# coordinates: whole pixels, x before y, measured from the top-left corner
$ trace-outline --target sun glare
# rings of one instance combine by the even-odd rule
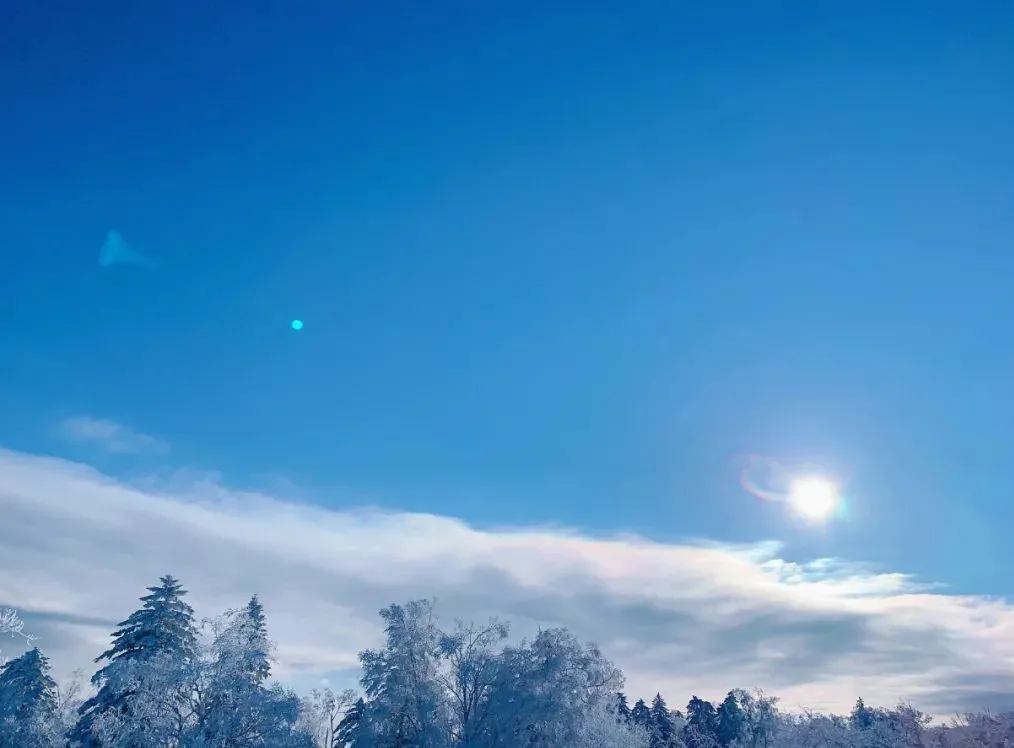
[[[808,476],[792,481],[788,497],[789,503],[796,513],[812,520],[823,520],[829,517],[838,503],[838,495],[836,486],[829,480],[815,476]]]

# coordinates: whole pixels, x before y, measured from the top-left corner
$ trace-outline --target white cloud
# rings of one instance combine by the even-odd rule
[[[116,454],[167,454],[171,449],[165,441],[149,435],[138,432],[113,420],[82,416],[77,416],[61,421],[58,426],[59,434],[68,440],[80,443],[93,443],[101,445],[106,451]]]
[[[380,642],[378,608],[417,597],[436,597],[443,617],[483,618],[494,613],[510,620],[522,635],[538,625],[567,625],[583,638],[594,640],[627,672],[629,693],[648,697],[660,690],[673,705],[681,705],[693,694],[719,700],[728,688],[757,686],[782,697],[784,705],[847,710],[859,694],[871,703],[890,705],[903,697],[935,714],[1014,700],[1014,608],[1002,601],[949,595],[917,586],[904,575],[879,573],[830,558],[799,565],[780,560],[776,543],[736,546],[707,543],[661,544],[637,537],[595,538],[556,529],[477,530],[456,519],[422,514],[330,510],[280,501],[267,495],[231,490],[205,478],[163,487],[125,485],[76,463],[0,450],[0,606],[11,603],[26,613],[61,673],[85,665],[105,647],[112,625],[133,611],[144,588],[168,572],[183,580],[200,615],[212,615],[258,593],[265,604],[273,637],[279,642],[279,675],[288,681],[313,685],[356,667],[356,651]]]

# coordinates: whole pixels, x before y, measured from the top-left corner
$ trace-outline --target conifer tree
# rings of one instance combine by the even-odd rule
[[[849,723],[852,728],[858,730],[868,730],[873,726],[875,719],[875,711],[866,706],[861,696],[857,700],[849,717]]]
[[[687,706],[687,722],[685,729],[688,735],[695,734],[706,739],[716,739],[717,717],[715,708],[709,701],[703,700],[694,695]]]
[[[55,745],[59,737],[57,686],[50,675],[49,661],[36,647],[0,666],[0,748],[42,748]]]
[[[279,686],[267,687],[267,680],[270,674],[270,647],[263,608],[255,595],[244,608],[228,612],[215,622],[216,633],[205,658],[199,689],[198,717],[193,732],[199,738],[195,744],[200,746],[238,748],[284,747],[299,745],[309,738],[299,727],[299,700],[295,695]]]
[[[618,721],[629,725],[632,721],[632,714],[628,702],[626,694],[622,692],[617,692],[616,697],[616,709]]]
[[[732,745],[742,734],[745,717],[734,692],[730,691],[718,708],[717,713],[716,738],[719,744],[724,747]]]
[[[647,729],[649,725],[650,711],[643,699],[638,699],[631,711],[632,720],[633,724]]]
[[[364,699],[360,697],[347,711],[335,728],[333,734],[333,745],[339,748],[354,747],[358,745],[357,737],[366,711],[366,705]]]
[[[386,644],[382,649],[362,651],[359,656],[363,671],[360,681],[367,700],[356,730],[357,740],[377,745],[411,745],[420,748],[435,748],[443,742],[444,732],[443,717],[446,712],[444,695],[437,682],[440,633],[434,622],[431,600],[416,600],[403,605],[391,605],[379,612],[385,623]]]
[[[71,744],[92,748],[101,748],[102,742],[92,729],[102,716],[119,718],[125,722],[141,720],[143,715],[131,713],[131,701],[138,689],[137,678],[143,678],[147,666],[157,660],[161,663],[170,663],[174,671],[169,679],[163,678],[161,684],[166,702],[179,698],[174,687],[195,664],[197,656],[197,639],[191,606],[183,600],[187,592],[174,577],[167,575],[161,578],[158,586],[148,588],[149,595],[141,597],[142,606],[121,623],[113,634],[113,644],[96,659],[96,663],[105,663],[92,677],[92,683],[98,690],[96,694],[84,702],[79,709],[79,719],[70,736]],[[165,675],[164,668],[159,668],[160,675]]]
[[[218,628],[212,646],[216,673],[222,678],[229,678],[231,687],[259,687],[265,684],[271,673],[270,649],[263,606],[255,594],[244,608],[227,612],[217,623]]]
[[[264,685],[271,673],[270,656],[270,644],[267,636],[266,623],[262,605],[255,594],[245,608],[243,628],[245,635],[249,655],[248,664],[248,673],[252,680],[259,685]]]
[[[667,748],[672,744],[675,731],[675,726],[672,715],[660,693],[656,693],[649,711],[649,723],[652,748]]]

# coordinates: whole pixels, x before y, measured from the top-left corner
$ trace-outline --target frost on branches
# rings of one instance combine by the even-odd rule
[[[16,610],[12,609],[0,609],[0,635],[6,635],[11,638],[21,638],[27,643],[34,641],[36,637],[25,632],[25,623],[19,616]],[[3,649],[0,649],[0,667],[7,663],[7,659],[3,653]]]
[[[70,734],[70,745],[93,748],[309,748],[312,744],[309,735],[296,729],[301,707],[298,697],[278,686],[269,686],[270,652],[263,609],[255,596],[246,607],[205,623],[203,640],[194,621],[193,610],[183,599],[186,593],[178,581],[167,575],[141,599],[144,604],[114,631],[112,646],[96,660],[107,663],[92,677],[98,692],[80,707],[80,718]]]
[[[593,645],[582,642],[565,629],[548,629],[525,641],[510,641],[508,624],[492,619],[481,625],[457,621],[447,628],[440,626],[431,603],[424,600],[389,606],[380,612],[386,639],[382,648],[361,651],[360,691],[316,690],[302,699],[271,681],[272,653],[263,606],[256,595],[244,606],[197,624],[180,581],[166,575],[141,598],[141,606],[115,629],[109,648],[97,658],[90,697],[79,700],[77,684],[61,690],[52,679],[48,658],[36,647],[0,666],[0,748],[1014,748],[1013,715],[970,714],[947,725],[936,725],[912,707],[872,708],[859,699],[849,715],[781,712],[776,697],[735,688],[714,702],[692,694],[683,709],[672,709],[660,693],[628,703],[621,672]],[[0,613],[0,631],[31,641],[16,613]]]
[[[583,644],[562,628],[542,631],[533,640],[506,647],[507,627],[494,619],[482,628],[458,622],[449,633],[437,628],[429,601],[415,601],[404,606],[392,605],[380,613],[386,624],[387,644],[383,649],[362,651],[364,702],[357,706],[355,722],[342,736],[351,747],[360,748],[401,745],[434,748],[455,746],[513,748],[533,746],[579,746],[587,739],[588,717],[601,720],[602,709],[622,683],[622,675],[593,646]]]

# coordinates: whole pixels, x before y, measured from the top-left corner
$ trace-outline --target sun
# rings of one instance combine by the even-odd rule
[[[818,521],[828,518],[838,504],[839,500],[837,488],[830,480],[817,476],[799,477],[791,482],[788,497],[788,502],[795,512],[808,519]]]

